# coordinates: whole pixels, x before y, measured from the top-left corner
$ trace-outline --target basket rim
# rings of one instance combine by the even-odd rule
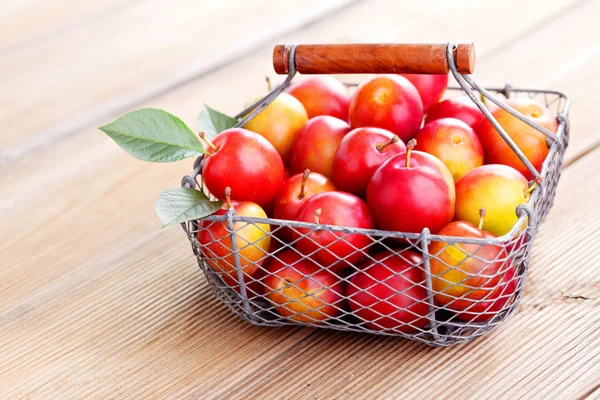
[[[233,223],[238,222],[242,222],[252,224],[265,224],[303,229],[320,230],[349,234],[360,234],[370,236],[376,236],[383,239],[388,238],[413,240],[417,241],[423,239],[426,235],[429,240],[445,242],[449,244],[463,243],[466,244],[488,244],[503,245],[517,238],[518,231],[522,230],[524,231],[531,225],[527,223],[529,211],[523,211],[511,231],[501,236],[490,238],[470,238],[433,234],[429,233],[429,229],[425,228],[421,233],[417,233],[360,228],[336,225],[318,224],[307,222],[284,220],[269,218],[264,218],[230,215],[225,214],[217,216],[211,215],[197,221],[207,221],[224,222],[230,219]]]

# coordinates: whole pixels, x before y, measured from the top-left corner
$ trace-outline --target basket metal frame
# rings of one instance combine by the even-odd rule
[[[485,239],[454,237],[431,234],[426,227],[420,234],[324,225],[293,221],[237,216],[231,207],[225,215],[207,217],[202,220],[226,223],[231,236],[232,249],[239,286],[239,292],[227,287],[217,272],[207,264],[207,257],[202,253],[196,234],[199,228],[198,220],[181,224],[191,243],[199,264],[216,296],[237,315],[255,325],[277,326],[295,324],[301,324],[347,331],[366,332],[383,335],[399,336],[423,342],[432,346],[446,346],[473,339],[485,333],[505,320],[518,306],[526,280],[532,243],[542,221],[552,204],[569,136],[569,119],[570,100],[565,94],[552,90],[512,88],[509,84],[502,88],[482,88],[469,76],[458,73],[453,56],[454,43],[447,43],[447,59],[450,70],[460,87],[448,88],[453,91],[462,91],[474,102],[532,174],[535,178],[529,184],[536,184],[527,203],[519,206],[516,211],[519,217],[511,231],[500,237]],[[265,318],[263,310],[269,306],[263,298],[250,298],[241,265],[239,251],[235,238],[237,222],[248,224],[267,224],[281,228],[324,230],[346,234],[358,234],[370,236],[378,244],[392,238],[404,240],[422,252],[430,323],[427,332],[408,333],[369,329],[354,323],[301,323],[280,318]],[[433,255],[429,253],[429,243],[436,241],[444,242],[449,245],[462,244],[508,246],[523,234],[524,241],[518,253],[510,255],[519,262],[515,267],[519,271],[517,288],[510,304],[491,320],[486,322],[468,323],[438,321],[435,314],[441,307],[434,304],[430,263]],[[522,121],[546,135],[550,151],[539,173],[531,163],[494,118],[482,100],[483,97]],[[543,96],[548,106],[548,96],[554,96],[557,106],[558,130],[553,133],[533,122],[498,99],[492,93],[508,98],[513,95]],[[265,108],[290,85],[297,72],[295,68],[295,45],[289,51],[289,72],[284,82],[236,116],[239,121],[235,127],[242,127]],[[202,155],[196,160],[192,174],[183,177],[181,186],[205,190],[200,177],[204,160]],[[451,335],[443,331],[447,328],[451,330]],[[284,246],[291,248],[292,243]]]

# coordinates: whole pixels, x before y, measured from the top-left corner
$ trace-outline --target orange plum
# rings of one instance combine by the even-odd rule
[[[482,229],[498,236],[502,236],[510,231],[518,220],[516,209],[518,205],[527,202],[529,195],[527,191],[528,187],[528,182],[522,174],[512,167],[498,164],[490,164],[473,169],[461,177],[456,183],[456,207],[454,219],[467,221],[475,224],[480,220],[479,210],[485,207],[486,217]]]
[[[524,123],[501,108],[496,108],[492,114],[539,173],[549,151],[544,134]],[[533,176],[492,125],[487,119],[483,119],[477,129],[477,133],[485,153],[485,162],[489,164],[503,164],[513,167],[524,175],[527,179],[532,180]],[[528,98],[509,98],[505,103],[540,125],[555,133],[558,125],[556,119],[546,107]]]
[[[265,284],[265,293],[267,297],[273,304],[280,315],[292,321],[308,323],[319,323],[336,316],[341,313],[343,305],[344,282],[330,272],[319,267],[309,259],[303,257],[293,250],[287,250],[279,255],[270,262],[267,268],[267,275],[264,280]]]
[[[429,246],[431,272],[433,276],[432,287],[435,293],[434,298],[437,304],[446,305],[453,310],[464,310],[473,305],[473,300],[487,299],[496,288],[506,270],[507,255],[502,246],[460,243],[451,244],[439,241],[433,241]],[[464,221],[454,221],[447,225],[438,232],[439,235],[469,238],[490,239],[496,236],[484,231],[471,223]]]
[[[301,102],[289,94],[285,93],[281,93],[272,103],[246,124],[245,128],[255,132],[263,136],[276,148],[284,162],[288,161],[292,144],[296,136],[300,130],[308,120],[308,115]]]
[[[199,246],[209,266],[221,275],[226,275],[232,279],[227,279],[228,284],[233,281],[237,284],[237,272],[234,257],[231,237],[227,227],[227,221],[217,221],[201,220],[198,235]],[[247,276],[253,275],[266,258],[271,243],[270,224],[252,224],[239,221],[234,223],[235,239],[239,254],[240,265],[243,273]],[[267,218],[266,214],[260,206],[252,202],[246,201],[230,201],[230,192],[226,190],[226,203],[212,215],[218,216],[226,214],[229,208],[234,207],[236,215],[259,218]]]

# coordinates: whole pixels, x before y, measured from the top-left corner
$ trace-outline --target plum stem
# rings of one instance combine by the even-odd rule
[[[524,193],[526,197],[531,194],[531,192],[537,188],[542,181],[542,177],[541,176],[537,178],[531,186],[524,190]]]
[[[485,208],[481,208],[479,211],[480,218],[478,226],[479,231],[480,230],[482,230],[483,225],[486,214],[486,212]]]
[[[207,143],[209,147],[213,149],[214,151],[218,150],[218,146],[217,148],[206,136],[205,132],[201,132],[200,131],[199,136],[203,141]]]
[[[226,201],[227,209],[228,209],[232,208],[231,197],[231,189],[230,187],[226,187],[225,192]]]
[[[284,287],[281,289],[285,290],[289,288],[294,286],[294,281],[292,279],[288,278],[284,278],[283,280],[284,284]]]
[[[489,109],[489,105],[486,97],[481,93],[479,94],[480,100],[483,104],[485,107]]]
[[[268,92],[271,92],[272,90],[272,86],[271,81],[269,76],[266,76],[265,78],[267,85]]]
[[[323,211],[319,208],[320,209],[316,209],[314,213],[314,223],[318,225],[320,225],[320,223],[319,218],[322,212]]]
[[[397,135],[393,135],[388,141],[382,144],[380,144],[376,145],[376,149],[381,153],[389,146],[393,144],[398,142],[400,139]]]
[[[308,169],[306,169],[303,174],[301,183],[300,192],[298,196],[298,199],[301,200],[305,197],[305,185],[311,171]]]
[[[405,165],[406,163],[406,168],[410,168],[410,156],[412,151],[416,145],[417,143],[417,141],[413,138],[407,143],[406,160]]]

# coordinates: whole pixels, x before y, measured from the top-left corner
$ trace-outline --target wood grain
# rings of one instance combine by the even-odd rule
[[[26,46],[17,47],[0,59],[0,76],[12,77],[3,81],[0,102],[3,106],[0,116],[0,160],[12,159],[35,147],[49,144],[107,116],[131,108],[136,103],[163,93],[252,51],[275,35],[281,35],[289,30],[315,20],[356,0],[335,0],[327,2],[312,0],[301,2],[286,0],[274,2],[266,0],[235,0],[209,1],[183,0],[175,2],[164,0],[132,1],[88,21],[52,35],[44,36]],[[37,118],[26,118],[35,111]],[[18,134],[9,134],[18,128]]]
[[[29,0],[25,1],[4,1],[0,10],[0,54],[6,55],[21,48],[31,45],[36,41],[43,40],[49,36],[70,30],[79,25],[89,23],[90,19],[97,18],[103,14],[119,12],[119,9],[139,0],[107,0],[100,2],[92,0],[79,0],[75,2],[68,0],[56,0],[52,1],[38,0]]]
[[[301,44],[296,46],[293,64],[298,72],[304,74],[365,74],[369,73],[446,74],[451,71],[447,61],[447,44],[358,44]],[[457,69],[461,73],[469,74],[473,73],[475,66],[475,49],[473,44],[458,44],[453,53]],[[291,45],[275,45],[273,52],[273,64],[276,74],[287,74],[289,70],[289,57]]]
[[[474,342],[449,349],[432,349],[406,341],[298,328],[276,329],[257,328],[236,319],[211,295],[179,228],[160,231],[151,207],[156,194],[171,183],[174,187],[192,164],[148,165],[130,159],[92,126],[80,129],[62,142],[49,142],[30,155],[12,161],[0,175],[0,254],[4,255],[0,278],[0,398],[407,398],[578,398],[594,392],[600,379],[598,320],[600,277],[598,272],[600,217],[592,200],[598,196],[598,150],[593,151],[599,83],[594,78],[600,63],[596,48],[588,41],[599,2],[518,2],[484,6],[475,1],[449,2],[432,11],[412,3],[392,3],[382,0],[356,4],[323,21],[276,40],[280,42],[314,42],[335,32],[335,41],[379,41],[382,33],[391,41],[418,41],[471,40],[476,34],[480,39],[477,79],[482,84],[502,84],[507,79],[517,85],[541,85],[565,90],[574,98],[572,143],[568,153],[574,161],[563,174],[555,205],[537,239],[526,294],[519,312],[489,335]],[[271,44],[246,57],[173,90],[147,104],[169,109],[192,125],[200,104],[205,101],[219,109],[234,113],[250,98],[263,91],[263,75],[270,70]],[[82,108],[96,107],[105,101],[99,96]],[[40,109],[34,114],[44,121],[50,111]],[[473,21],[491,21],[483,32]],[[120,94],[118,84],[105,88]],[[52,90],[63,93],[59,80]],[[16,144],[28,142],[27,134]]]
[[[200,28],[189,12],[186,20],[170,21],[178,27],[160,26],[164,35],[175,34],[186,42],[175,42],[175,47],[161,46],[160,40],[146,51],[133,51],[127,46],[146,41],[145,29],[154,29],[156,15],[146,10],[161,10],[159,0],[153,0],[127,13],[102,19],[69,35],[57,36],[49,43],[43,42],[27,50],[18,58],[5,59],[7,70],[2,70],[0,61],[0,73],[17,77],[23,81],[7,82],[1,95],[11,99],[13,107],[0,110],[0,163],[19,159],[35,151],[52,146],[92,125],[99,125],[115,114],[123,113],[171,89],[175,89],[218,66],[236,59],[241,50],[251,52],[253,45],[244,41],[247,35],[236,32],[222,33],[229,46],[219,46],[218,36],[205,43],[192,30]],[[324,36],[347,42],[376,41],[382,26],[386,27],[385,35],[391,41],[414,41],[445,42],[451,36],[456,42],[469,41],[477,36],[481,54],[519,40],[521,34],[560,15],[565,15],[578,9],[579,2],[567,3],[555,0],[548,2],[534,0],[518,4],[520,12],[516,13],[500,4],[490,4],[478,11],[475,0],[446,2],[431,9],[422,8],[418,2],[402,2],[395,6],[401,8],[402,19],[390,11],[389,0],[378,0],[339,11],[335,18],[328,18],[326,22],[277,39],[288,42],[319,42]],[[257,82],[253,90],[264,90],[262,77],[273,69],[269,64],[272,41],[268,48],[253,55],[253,73],[244,73],[244,85],[253,80]],[[70,84],[62,84],[61,75],[41,86],[32,83],[47,71],[63,70],[61,62],[78,54],[82,42],[86,51],[85,64],[69,65],[66,69]],[[192,95],[198,100],[229,104],[229,112],[237,112],[247,99],[214,95],[225,89],[221,86],[216,92],[198,91]],[[277,35],[300,24],[300,16],[292,21],[284,20],[276,25],[268,24],[270,34]],[[126,39],[104,34],[106,26],[129,26]],[[497,21],[482,31],[479,24],[470,22],[478,19]],[[110,65],[98,66],[93,60],[112,54],[112,58],[102,61]],[[522,26],[507,36],[505,25]],[[228,69],[230,79],[246,68]],[[193,45],[196,53],[208,56],[190,58],[189,49]],[[39,58],[48,58],[52,65],[36,63]],[[272,8],[263,6],[266,20]],[[19,130],[18,138],[10,134],[17,126]],[[25,118],[33,109],[37,118]],[[348,3],[327,2],[331,7]],[[20,93],[24,86],[32,93]],[[50,108],[38,107],[42,104],[53,104]],[[250,9],[258,4],[245,2]],[[199,106],[190,103],[196,113]],[[218,48],[217,54],[209,51]],[[576,25],[579,30],[585,26]],[[89,71],[95,71],[90,78]]]

